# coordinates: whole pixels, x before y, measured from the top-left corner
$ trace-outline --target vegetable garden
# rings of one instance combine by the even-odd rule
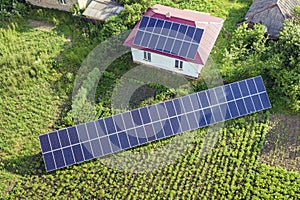
[[[288,45],[289,30],[295,31],[289,23],[282,37],[282,42],[276,43],[264,40],[260,28],[247,32],[245,27],[236,28],[236,24],[241,21],[252,1],[202,0],[192,1],[148,1],[122,0],[126,11],[102,24],[93,24],[72,16],[67,13],[28,6],[19,1],[14,0],[12,5],[9,1],[1,1],[0,22],[0,117],[0,198],[7,199],[136,199],[287,199],[300,199],[300,175],[296,167],[285,168],[261,161],[261,155],[273,133],[270,127],[270,121],[276,113],[292,113],[296,116],[299,112],[297,105],[284,109],[282,102],[296,102],[300,94],[296,87],[298,79],[291,78],[286,70],[282,69],[281,63],[287,64],[292,75],[299,72],[299,64],[294,53],[290,60],[284,53],[278,52],[272,56],[268,52],[275,51],[277,45]],[[223,127],[217,130],[212,127],[197,130],[100,159],[87,162],[50,173],[45,172],[38,140],[39,134],[72,125],[71,98],[74,79],[82,61],[93,48],[110,36],[131,28],[148,6],[155,3],[160,3],[176,7],[193,9],[213,14],[226,19],[225,25],[214,49],[212,55],[225,80],[230,81],[262,73],[267,82],[268,90],[275,94],[271,96],[274,109],[226,122]],[[112,90],[124,73],[135,66],[131,61],[131,56],[126,54],[112,64],[101,79],[96,93],[97,103],[96,107],[97,117],[104,117],[112,114],[113,110],[110,106]],[[176,144],[173,150],[180,153],[176,161],[152,171],[140,173],[135,173],[137,167],[146,168],[152,163],[161,163],[159,157],[144,156],[172,142]],[[175,94],[167,88],[154,84],[149,84],[144,90],[155,91],[155,96],[142,98],[137,102],[133,106],[150,104],[172,98]],[[30,26],[30,20],[44,21],[54,25],[49,29],[45,30]],[[206,88],[205,82],[200,78],[190,82],[196,92]],[[118,170],[110,167],[114,162],[126,165],[126,171]],[[283,75],[278,83],[274,77],[276,70]],[[273,69],[264,67],[275,63],[277,58],[278,64]],[[131,153],[134,159],[126,160],[125,154]],[[173,155],[165,152],[163,156],[171,160]],[[290,96],[286,92],[287,88],[295,88]],[[285,78],[293,84],[281,85]],[[299,132],[295,131],[294,138],[299,140]],[[292,48],[299,54],[300,50],[297,45]],[[300,157],[296,154],[291,163]],[[185,144],[189,144],[187,149],[183,148]],[[260,68],[254,63],[259,63]]]

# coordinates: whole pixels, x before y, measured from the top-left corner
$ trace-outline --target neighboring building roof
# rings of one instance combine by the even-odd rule
[[[141,21],[138,22],[133,30],[125,41],[124,45],[135,48],[152,52],[187,61],[204,65],[207,60],[216,40],[223,25],[224,20],[223,19],[211,16],[209,14],[190,10],[183,10],[175,8],[159,5],[155,5],[148,9],[144,16],[147,17],[164,20],[164,21],[171,22],[182,25],[186,25],[200,29],[203,29],[201,41],[197,46],[194,59],[184,57],[179,54],[169,53],[156,50],[158,49],[137,45],[135,43],[135,37],[137,36],[141,22]],[[169,35],[164,34],[163,31],[159,35],[169,38]],[[174,39],[182,40],[175,37]],[[186,41],[183,39],[184,43]]]
[[[283,26],[284,20],[292,17],[293,15],[294,7],[298,5],[300,6],[300,0],[254,0],[254,1],[244,19],[248,22],[260,23],[266,26],[268,30],[268,34],[275,37],[280,31]]]
[[[117,2],[109,0],[104,0],[98,1],[100,0],[95,0],[91,2],[85,10],[83,14],[85,16],[92,19],[104,21],[110,17],[116,15],[121,12],[124,8],[125,7],[120,6]]]

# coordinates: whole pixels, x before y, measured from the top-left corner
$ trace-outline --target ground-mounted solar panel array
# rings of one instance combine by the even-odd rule
[[[164,20],[146,16],[143,16],[140,23],[137,33],[134,40],[134,44],[141,47],[146,48],[157,51],[170,54],[184,58],[194,60],[202,37],[204,30],[202,29],[187,25]]]
[[[262,77],[256,77],[192,94],[157,104],[137,109],[120,114],[100,119],[99,120],[77,125],[69,128],[48,133],[39,136],[43,156],[47,172],[85,161],[92,159],[101,157],[144,144],[192,130],[211,125],[216,123],[235,118],[270,108],[270,102],[264,86]]]

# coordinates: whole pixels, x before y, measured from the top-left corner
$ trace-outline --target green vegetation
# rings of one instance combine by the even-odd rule
[[[288,21],[278,43],[264,39],[262,27],[258,26],[248,31],[244,25],[237,30],[236,23],[241,22],[252,1],[205,0],[189,1],[178,0],[156,1],[121,0],[126,9],[117,16],[111,18],[104,24],[93,24],[72,16],[68,13],[25,6],[21,1],[2,1],[0,3],[0,117],[0,198],[9,199],[46,199],[50,198],[69,199],[90,199],[94,198],[111,199],[276,199],[300,199],[300,176],[297,167],[287,168],[295,171],[273,166],[266,162],[261,163],[261,150],[266,148],[265,143],[275,141],[268,118],[273,119],[273,112],[285,112],[287,104],[291,106],[287,112],[299,112],[299,37],[299,25]],[[265,78],[274,108],[270,112],[263,112],[227,122],[220,130],[215,130],[211,127],[183,134],[177,137],[156,142],[103,159],[103,163],[109,163],[120,156],[128,171],[124,172],[108,167],[97,159],[50,173],[45,173],[37,135],[74,124],[71,106],[71,98],[75,76],[83,60],[94,47],[112,35],[116,35],[125,30],[132,28],[143,12],[151,5],[157,3],[207,12],[226,19],[222,32],[212,53],[213,58],[226,81],[233,81],[259,74]],[[124,73],[135,66],[129,53],[114,62],[103,75],[96,91],[96,117],[110,116],[114,110],[110,107],[112,90]],[[175,141],[177,151],[185,150],[175,162],[153,171],[141,173],[133,173],[139,164],[146,168],[150,158],[158,163],[162,162],[154,157],[140,156],[140,152],[149,153]],[[155,91],[155,97],[143,100],[140,105],[149,104],[171,98],[175,95],[167,88],[154,84],[149,84],[144,90]],[[201,78],[196,81],[191,81],[193,88],[198,91],[207,87]],[[121,157],[128,152],[133,153],[134,163]],[[299,140],[299,129],[292,137]],[[299,157],[297,148],[294,157]],[[83,103],[79,95],[78,104]],[[143,98],[138,102],[133,102],[135,107]],[[165,153],[166,158],[173,155]],[[82,91],[82,96],[86,95],[86,91]],[[287,133],[281,137],[290,137]],[[189,149],[183,148],[188,143]],[[292,162],[296,159],[288,157]]]

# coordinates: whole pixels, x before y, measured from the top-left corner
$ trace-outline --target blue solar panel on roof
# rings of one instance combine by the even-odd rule
[[[139,27],[134,40],[134,44],[142,47],[147,48],[165,53],[171,54],[177,56],[194,60],[203,34],[204,30],[196,27],[186,25],[168,21],[154,18],[153,17],[143,16],[140,23]]]
[[[189,95],[157,104],[134,110],[88,123],[78,125],[65,129],[53,132],[39,136],[40,143],[45,164],[46,170],[51,171],[78,163],[95,158],[97,158],[160,139],[168,137],[223,121],[246,115],[251,113],[270,108],[271,106],[261,76],[257,77],[219,87]]]

